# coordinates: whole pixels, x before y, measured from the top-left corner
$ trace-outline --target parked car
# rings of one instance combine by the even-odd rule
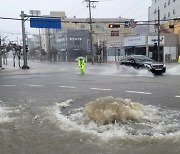
[[[132,67],[136,69],[146,69],[154,74],[161,74],[166,72],[166,68],[165,64],[156,62],[154,61],[150,58],[146,56],[142,55],[132,55],[128,56],[124,57],[126,58],[121,59],[120,64],[121,65],[129,67]]]

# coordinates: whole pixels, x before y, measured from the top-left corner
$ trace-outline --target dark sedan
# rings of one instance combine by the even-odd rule
[[[144,68],[151,72],[155,74],[161,74],[166,72],[166,66],[162,63],[158,63],[154,61],[148,57],[143,55],[132,55],[128,56],[124,57],[126,58],[121,59],[120,64],[121,65],[136,68],[134,69],[139,69]]]

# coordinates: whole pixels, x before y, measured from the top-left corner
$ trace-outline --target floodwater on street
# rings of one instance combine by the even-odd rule
[[[180,153],[180,112],[177,110],[171,110],[164,108],[156,107],[151,105],[147,106],[142,105],[144,114],[138,121],[128,120],[121,122],[116,122],[105,124],[98,124],[94,121],[84,115],[84,107],[74,108],[72,103],[77,103],[72,100],[68,100],[64,102],[55,102],[54,105],[47,107],[29,108],[24,102],[20,105],[12,107],[7,107],[5,102],[1,101],[0,106],[0,153],[54,153],[60,153],[64,154],[71,153],[76,154],[82,153],[93,154],[98,153],[102,154],[111,153],[115,154],[124,153],[166,153]],[[106,101],[106,98],[99,98],[95,101]],[[112,112],[105,112],[108,116],[114,114]],[[133,116],[137,116],[138,112],[133,112]],[[107,106],[108,111],[112,108]]]
[[[136,102],[140,108],[140,112],[135,110],[134,111],[133,103],[129,100],[129,104],[124,103],[123,109],[126,109],[123,114],[116,110],[113,110],[113,105],[121,106],[118,102],[118,98],[112,98],[116,100],[102,109],[95,106],[94,111],[99,111],[95,113],[90,113],[91,117],[86,116],[85,107],[89,102],[79,102],[76,100],[69,99],[62,102],[49,102],[54,105],[44,106],[35,106],[37,107],[27,106],[32,103],[19,100],[16,102],[8,102],[0,100],[0,154],[34,154],[38,153],[49,154],[55,154],[59,153],[64,154],[141,154],[148,154],[180,154],[180,111],[177,109],[173,109],[160,106],[146,105],[142,105],[141,102]],[[141,70],[129,69],[125,72],[114,65],[100,67],[97,69],[90,65],[87,65],[85,75],[126,76],[133,76],[154,77],[151,73],[145,70]],[[167,71],[163,76],[180,75],[180,65],[167,67]],[[107,103],[107,98],[98,98],[97,100],[91,97],[91,102],[98,102],[98,99]],[[92,117],[100,118],[106,118],[103,123],[98,123]],[[74,74],[79,74],[78,67],[70,68],[76,73]],[[55,71],[54,66],[50,66],[48,71]],[[130,115],[131,118],[125,118]],[[133,110],[129,110],[130,107]]]

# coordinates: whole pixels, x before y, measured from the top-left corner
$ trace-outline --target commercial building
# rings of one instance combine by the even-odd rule
[[[87,30],[81,30],[69,29],[66,29],[62,30],[56,31],[56,35],[55,36],[54,43],[50,45],[58,50],[58,60],[61,61],[74,61],[77,57],[81,56],[86,57],[89,53],[90,55],[88,48],[87,43],[88,45],[89,37],[89,31]]]
[[[93,45],[97,43],[98,45],[102,45],[103,44],[106,48],[109,56],[110,58],[110,55],[114,56],[115,54],[115,50],[120,50],[123,45],[124,40],[123,42],[125,36],[134,34],[133,33],[133,28],[129,27],[125,29],[124,24],[126,21],[130,21],[130,19],[122,18],[92,18],[92,29]],[[67,30],[79,30],[81,34],[82,29],[83,30],[85,31],[90,29],[89,22],[89,18],[75,18],[77,17],[71,18],[67,18],[65,14],[65,12],[53,11],[51,13],[50,11],[50,16],[56,17],[60,17],[62,21],[62,31]],[[49,52],[49,50],[54,42],[58,42],[52,40],[58,38],[55,36],[59,30],[45,29],[44,28],[41,32],[42,47],[45,51]],[[111,27],[109,26],[115,24],[119,25],[116,27]],[[87,48],[87,54],[88,52],[88,40],[86,44]],[[66,33],[70,36],[69,32],[72,32],[70,31]],[[111,61],[111,57],[110,59],[106,58]],[[115,46],[113,45],[116,44]],[[62,49],[57,49],[60,50]]]
[[[153,21],[158,20],[158,8],[160,12],[160,20],[165,20],[165,21],[161,21],[161,23],[164,23],[167,19],[168,20],[180,17],[180,1],[178,0],[152,0],[152,4],[149,8],[149,21]],[[158,30],[153,27],[155,26],[150,26],[150,32],[153,33],[151,32],[155,32]]]
[[[161,62],[172,62],[177,60],[178,52],[178,37],[177,35],[169,34],[162,34],[160,37],[160,52],[159,54],[157,50],[158,36],[156,35],[149,34],[147,35],[143,35],[127,37],[124,40],[125,55],[135,54],[140,55],[146,55],[150,57],[156,61],[158,61],[158,53],[160,56],[159,58]]]

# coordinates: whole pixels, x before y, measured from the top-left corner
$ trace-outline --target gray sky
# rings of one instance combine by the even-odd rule
[[[20,18],[20,12],[23,11],[27,14],[29,14],[29,10],[40,10],[42,15],[48,15],[50,11],[65,11],[67,17],[83,17],[87,18],[88,16],[88,11],[87,4],[81,0],[0,0],[0,17],[7,17]],[[98,0],[100,1],[96,4],[96,8],[92,9],[92,17],[97,18],[119,17],[126,18],[133,18],[137,20],[147,20],[148,16],[148,8],[151,4],[151,0]],[[21,26],[20,21],[2,20],[0,20],[0,33],[2,36],[12,35],[12,36],[16,35],[20,35],[21,31]],[[34,33],[32,32],[38,31],[35,29],[29,29],[29,24],[30,23],[26,22],[26,26],[29,32]]]

